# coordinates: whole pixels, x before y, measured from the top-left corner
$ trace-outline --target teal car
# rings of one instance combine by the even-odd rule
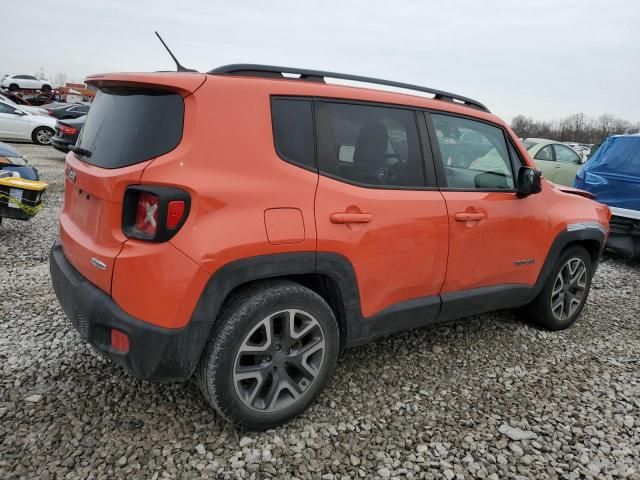
[[[578,171],[581,167],[583,163],[579,155],[571,148],[559,142],[544,139],[528,138],[522,141],[529,154],[542,171],[545,178],[548,180],[561,185],[572,186]]]

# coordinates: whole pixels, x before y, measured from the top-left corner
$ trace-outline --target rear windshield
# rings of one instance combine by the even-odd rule
[[[104,168],[119,168],[139,163],[164,154],[172,150],[180,143],[183,128],[184,104],[182,97],[177,93],[157,89],[122,87],[108,87],[99,90],[92,104],[77,145],[91,154],[82,158],[85,162]]]

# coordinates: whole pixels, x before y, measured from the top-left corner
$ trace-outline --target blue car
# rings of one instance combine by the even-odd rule
[[[16,172],[19,177],[28,180],[39,180],[39,175],[36,168],[28,165],[24,157],[11,146],[5,143],[0,142],[0,174],[3,172]]]
[[[579,171],[574,182],[574,186],[587,191],[595,195],[596,200],[609,206],[613,215],[610,221],[610,234],[607,241],[607,247],[629,257],[640,257],[640,134],[634,135],[615,135],[608,138],[591,158]]]

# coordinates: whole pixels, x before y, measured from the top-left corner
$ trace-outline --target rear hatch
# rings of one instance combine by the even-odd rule
[[[76,152],[67,153],[65,172],[65,200],[60,219],[60,236],[64,253],[75,268],[86,278],[107,293],[111,293],[111,283],[114,261],[127,238],[122,231],[122,213],[124,193],[127,186],[139,183],[144,169],[156,158],[177,148],[182,140],[185,111],[184,98],[201,86],[206,77],[201,74],[158,73],[154,74],[124,74],[90,77],[86,82],[98,89],[77,144]]]

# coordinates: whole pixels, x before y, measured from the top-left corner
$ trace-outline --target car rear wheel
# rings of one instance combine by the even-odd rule
[[[49,92],[53,89],[52,88],[50,85],[46,84],[42,86],[42,91],[45,92]]]
[[[19,90],[19,85],[14,83],[13,83],[9,85],[9,91],[15,91]]]
[[[587,251],[582,246],[574,246],[562,252],[542,290],[536,299],[525,308],[525,312],[531,320],[541,326],[550,330],[559,330],[567,328],[574,323],[585,305],[590,289],[593,271],[591,259]]]
[[[33,142],[39,145],[51,145],[51,139],[54,133],[54,130],[48,127],[38,127],[33,131],[32,138]]]
[[[200,363],[197,375],[198,383],[206,398],[225,419],[250,429],[266,429],[282,424],[303,412],[321,392],[329,380],[337,358],[339,343],[339,334],[336,320],[328,304],[316,293],[298,284],[288,281],[271,281],[256,284],[243,289],[229,301],[217,321]]]

